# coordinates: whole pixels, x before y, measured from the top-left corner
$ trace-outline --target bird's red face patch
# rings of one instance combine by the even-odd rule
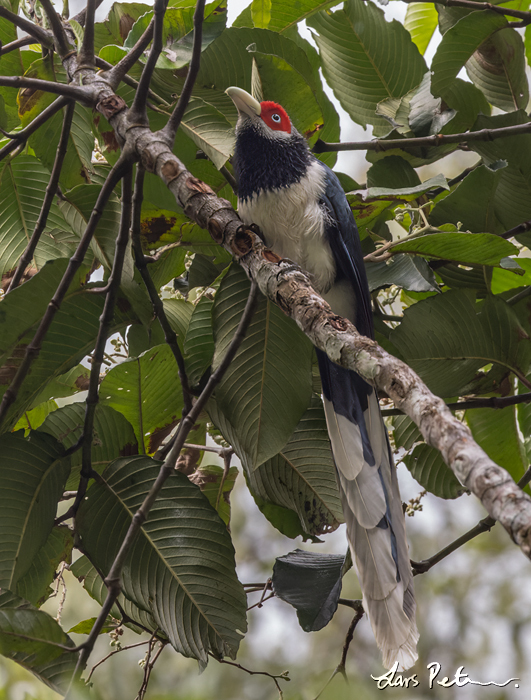
[[[291,133],[291,122],[285,110],[279,105],[270,101],[261,102],[261,112],[260,116],[267,126],[274,130],[285,132],[289,134]]]

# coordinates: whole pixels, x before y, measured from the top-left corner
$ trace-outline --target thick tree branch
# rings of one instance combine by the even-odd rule
[[[40,1],[51,27],[54,38],[55,46],[57,52],[61,58],[71,51],[71,47],[68,41],[62,22],[53,5],[51,0],[40,0]]]
[[[415,147],[436,147],[444,145],[476,141],[490,141],[494,139],[531,133],[531,122],[505,127],[464,132],[459,134],[436,134],[432,136],[397,139],[376,139],[368,141],[336,143],[328,143],[318,139],[313,148],[314,153],[368,150],[379,152],[395,149],[401,149]],[[477,4],[472,1],[471,4]]]
[[[192,56],[185,82],[180,96],[175,108],[163,131],[173,144],[177,132],[189,102],[200,67],[202,43],[202,34],[204,15],[205,0],[197,0],[194,16],[194,32]]]
[[[87,0],[85,16],[84,31],[82,44],[78,56],[78,67],[81,69],[89,69],[94,67],[94,41],[95,31],[94,27],[95,23],[95,18],[96,0]]]
[[[473,0],[428,0],[426,1],[441,5],[448,7],[461,7],[476,11],[489,10],[498,14],[504,15],[517,18],[524,20],[528,23],[531,22],[531,12],[516,10],[511,9],[485,2],[476,2]],[[402,0],[406,3],[409,4],[417,2],[425,2],[426,0]]]
[[[142,55],[145,50],[153,38],[154,24],[154,20],[152,20],[142,35],[131,50],[114,66],[109,70],[108,79],[111,86],[116,89],[119,83]]]
[[[86,88],[70,84],[64,84],[51,81],[20,76],[0,76],[0,86],[16,88],[28,88],[47,92],[68,97],[88,106],[92,103],[92,99]]]
[[[57,193],[57,189],[62,168],[68,145],[75,106],[75,102],[71,102],[65,109],[61,134],[57,148],[56,155],[49,182],[47,186],[39,217],[32,235],[24,253],[21,258],[6,293],[9,293],[19,285],[27,266],[31,263],[35,250],[46,225],[48,216],[54,199]]]
[[[139,81],[139,85],[129,113],[129,117],[132,123],[146,125],[148,124],[147,109],[146,101],[151,80],[156,64],[163,47],[162,41],[163,37],[163,25],[167,2],[167,0],[155,0],[154,6],[153,29],[153,39],[150,52]]]
[[[145,169],[139,165],[136,176],[133,206],[133,216],[131,232],[131,238],[135,262],[148,292],[153,308],[154,314],[157,318],[164,333],[165,340],[171,349],[177,363],[183,398],[183,417],[188,414],[192,406],[192,396],[186,372],[185,362],[178,343],[177,336],[170,324],[165,313],[163,303],[158,291],[151,277],[143,251],[140,237],[141,219],[141,208],[143,196],[143,189]]]
[[[485,408],[500,409],[509,406],[513,406],[522,403],[527,403],[531,402],[531,392],[503,397],[489,397],[472,399],[465,401],[460,401],[446,404],[447,408],[452,411],[457,411],[481,408]],[[405,414],[400,409],[393,408],[391,409],[382,409],[382,416],[397,416]]]
[[[82,10],[75,16],[72,19],[76,21],[82,26],[84,27],[85,25],[86,19],[87,9],[86,7]],[[95,5],[95,9],[96,9],[102,4],[103,0],[96,0]]]
[[[101,190],[84,233],[76,250],[50,303],[32,340],[26,347],[24,357],[12,381],[3,396],[0,406],[0,426],[5,421],[10,407],[15,401],[21,386],[30,369],[33,362],[38,357],[44,340],[56,314],[77,272],[83,261],[105,206],[114,189],[127,170],[128,155],[123,154],[110,172]]]
[[[44,29],[25,18],[14,13],[2,6],[0,6],[0,17],[6,19],[19,28],[34,38],[45,47],[50,48],[54,45],[54,41],[52,33]]]
[[[190,431],[193,427],[211,395],[231,363],[244,337],[254,312],[258,289],[256,284],[252,283],[247,302],[237,329],[225,354],[217,369],[213,372],[201,394],[188,414],[180,423],[177,437],[170,452],[161,467],[158,476],[142,504],[134,516],[118,553],[105,580],[108,592],[101,610],[81,651],[65,700],[72,700],[74,685],[80,678],[107,617],[121,591],[121,575],[125,561],[142,525],[147,519],[150,511],[167,479],[174,470],[176,461]]]

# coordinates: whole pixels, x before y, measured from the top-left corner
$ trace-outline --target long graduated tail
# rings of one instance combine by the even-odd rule
[[[375,391],[357,374],[332,363],[326,355],[317,350],[324,397],[325,411],[335,464],[350,548],[357,567],[361,587],[372,628],[386,668],[391,668],[397,660],[402,670],[412,666],[418,657],[416,649],[418,634],[415,618],[415,602],[403,511],[393,459]]]

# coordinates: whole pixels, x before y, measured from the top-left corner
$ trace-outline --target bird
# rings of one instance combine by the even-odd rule
[[[304,137],[296,130],[284,108],[273,101],[259,101],[243,89],[234,86],[225,90],[238,110],[233,158],[233,165],[238,187],[238,213],[244,224],[258,226],[267,246],[279,256],[295,262],[308,273],[313,287],[328,303],[334,313],[350,320],[361,334],[374,338],[371,300],[358,231],[344,191],[335,173],[313,155]],[[409,669],[418,658],[417,643],[416,607],[404,516],[393,457],[375,389],[356,373],[332,362],[325,353],[316,348],[321,379],[324,408],[350,549],[355,562],[364,602],[384,667],[391,669],[397,662],[399,671]]]

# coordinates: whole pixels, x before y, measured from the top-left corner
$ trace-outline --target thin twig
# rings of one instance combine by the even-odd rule
[[[141,207],[143,196],[143,187],[145,171],[143,167],[139,165],[136,175],[133,202],[133,212],[131,236],[135,265],[139,271],[150,298],[154,312],[163,330],[166,342],[171,349],[177,363],[183,396],[183,417],[190,411],[192,404],[192,395],[189,384],[183,355],[179,346],[176,333],[171,326],[167,318],[162,301],[151,277],[142,248],[140,236],[141,224]]]
[[[0,56],[5,55],[13,51],[24,47],[33,44],[35,41],[33,37],[26,36],[6,44],[0,48]]]
[[[518,235],[531,230],[531,220],[528,220],[509,230],[500,235],[501,237],[507,239]]]
[[[346,661],[351,642],[352,642],[355,630],[359,622],[365,613],[360,601],[356,601],[359,605],[357,612],[350,624],[348,629],[343,647],[341,659],[339,663],[328,680],[325,685],[314,699],[314,700],[318,700],[337,674],[341,674],[347,684],[349,683],[346,671]]]
[[[34,360],[38,357],[44,340],[56,314],[77,272],[83,261],[106,204],[113,191],[127,169],[130,159],[129,154],[122,153],[122,155],[110,172],[99,194],[90,218],[80,242],[74,254],[71,258],[64,274],[32,340],[26,347],[24,357],[11,383],[5,393],[0,404],[0,425],[5,421],[9,408],[15,401],[24,380],[27,375]]]
[[[52,33],[35,24],[31,21],[14,13],[2,6],[0,6],[0,17],[7,20],[34,38],[45,47],[50,48],[52,47],[54,42]]]
[[[87,106],[92,106],[92,101],[91,92],[89,96],[85,87],[78,86],[71,84],[65,84],[36,78],[32,78],[21,76],[0,76],[0,86],[16,88],[22,88],[38,90],[68,97],[76,100]]]
[[[153,30],[153,39],[150,52],[141,74],[139,85],[129,112],[129,121],[134,124],[143,125],[147,125],[148,123],[146,100],[154,69],[163,47],[163,25],[167,2],[167,0],[155,0],[154,5]]]
[[[225,354],[218,367],[211,375],[203,391],[188,414],[180,423],[178,436],[168,456],[161,467],[158,476],[142,504],[133,517],[125,537],[105,580],[108,591],[104,603],[87,639],[82,647],[65,700],[72,700],[73,689],[85,668],[96,641],[108,615],[121,591],[121,575],[124,563],[143,523],[144,523],[164,484],[174,469],[177,458],[189,433],[214,390],[230,365],[245,335],[254,311],[258,290],[256,283],[252,282],[246,305],[237,329]]]
[[[60,97],[44,110],[23,129],[18,132],[10,133],[9,138],[13,140],[0,150],[0,161],[5,157],[25,143],[32,134],[52,117],[61,109],[70,102],[66,97]]]
[[[169,103],[157,94],[150,88],[148,91],[148,96],[160,105],[164,107],[170,107],[170,103]],[[112,64],[97,56],[95,58],[95,66],[106,71],[111,71],[114,67]],[[125,84],[137,90],[139,85],[138,81],[126,73],[121,79]],[[153,109],[156,109],[148,102],[148,106]],[[158,112],[162,111],[157,109]]]
[[[411,561],[414,576],[428,571],[435,565],[465,544],[484,532],[490,531],[497,521],[494,518],[487,516],[478,522],[475,526],[428,559],[417,562]],[[520,488],[525,488],[531,481],[531,467],[529,467],[521,478],[517,483]]]
[[[278,681],[281,680],[288,682],[291,680],[289,676],[287,671],[281,674],[277,675],[262,671],[253,671],[237,663],[229,661],[225,659],[220,659],[210,654],[215,659],[220,663],[234,667],[239,669],[251,675],[262,675],[270,678],[273,680],[278,691],[281,699],[283,698],[283,693]]]
[[[448,144],[455,144],[474,141],[489,141],[498,138],[514,136],[531,132],[531,121],[526,123],[511,126],[465,132],[458,134],[437,134],[429,136],[398,139],[377,139],[368,141],[337,143],[328,143],[318,139],[312,150],[316,153],[365,150],[380,152],[393,149],[400,149],[416,147],[436,147]]]
[[[143,646],[150,643],[152,639],[128,645],[115,649],[110,652],[93,666],[86,680],[87,685],[89,683],[92,676],[97,667],[98,667],[106,661],[111,657],[123,651],[138,647]]]
[[[477,11],[489,10],[498,14],[505,15],[525,20],[531,22],[531,13],[526,11],[514,10],[486,2],[476,2],[473,0],[427,0],[427,1],[431,3],[443,5],[447,7],[461,7]],[[402,0],[407,4],[411,4],[417,2],[425,2],[426,0]]]
[[[250,606],[246,609],[247,612],[257,607],[259,608],[263,607],[263,603],[264,603],[271,599],[275,597],[275,593],[273,591],[269,596],[265,597],[261,597],[260,601]]]
[[[78,69],[90,69],[95,67],[94,59],[95,55],[94,53],[95,21],[96,0],[87,0],[85,17],[85,21],[82,45],[81,46],[78,57]]]
[[[202,43],[202,34],[204,15],[205,0],[197,0],[194,16],[194,34],[192,56],[185,82],[178,101],[172,114],[166,125],[162,131],[169,138],[172,145],[189,102],[200,67]]]
[[[217,512],[220,502],[223,492],[224,485],[230,470],[231,460],[235,450],[231,448],[224,450],[222,454],[224,462],[223,472],[218,491],[216,501],[215,508]]]
[[[114,66],[110,70],[108,76],[109,83],[115,90],[119,83],[123,80],[128,72],[142,55],[145,50],[153,38],[154,24],[154,18],[148,26],[142,35],[131,50]]]
[[[518,404],[531,402],[531,392],[503,397],[494,397],[476,398],[465,401],[454,402],[446,404],[447,408],[453,411],[467,410],[471,409],[484,408],[500,409]],[[402,411],[393,407],[392,409],[381,409],[382,416],[394,416],[405,415]]]
[[[71,102],[67,106],[64,113],[62,129],[56,152],[56,156],[41,208],[40,213],[31,237],[25,250],[17,266],[6,293],[9,293],[19,285],[27,266],[31,263],[35,250],[46,225],[48,216],[56,194],[62,168],[68,145],[75,107],[75,103]]]
[[[143,700],[145,696],[153,668],[165,647],[166,643],[159,641],[159,648],[152,659],[150,658],[154,644],[156,643],[153,637],[152,638],[145,662],[143,681],[135,700]]]
[[[62,59],[71,49],[62,22],[53,5],[51,0],[40,0],[42,6],[51,27],[55,42],[55,47],[58,54]]]

